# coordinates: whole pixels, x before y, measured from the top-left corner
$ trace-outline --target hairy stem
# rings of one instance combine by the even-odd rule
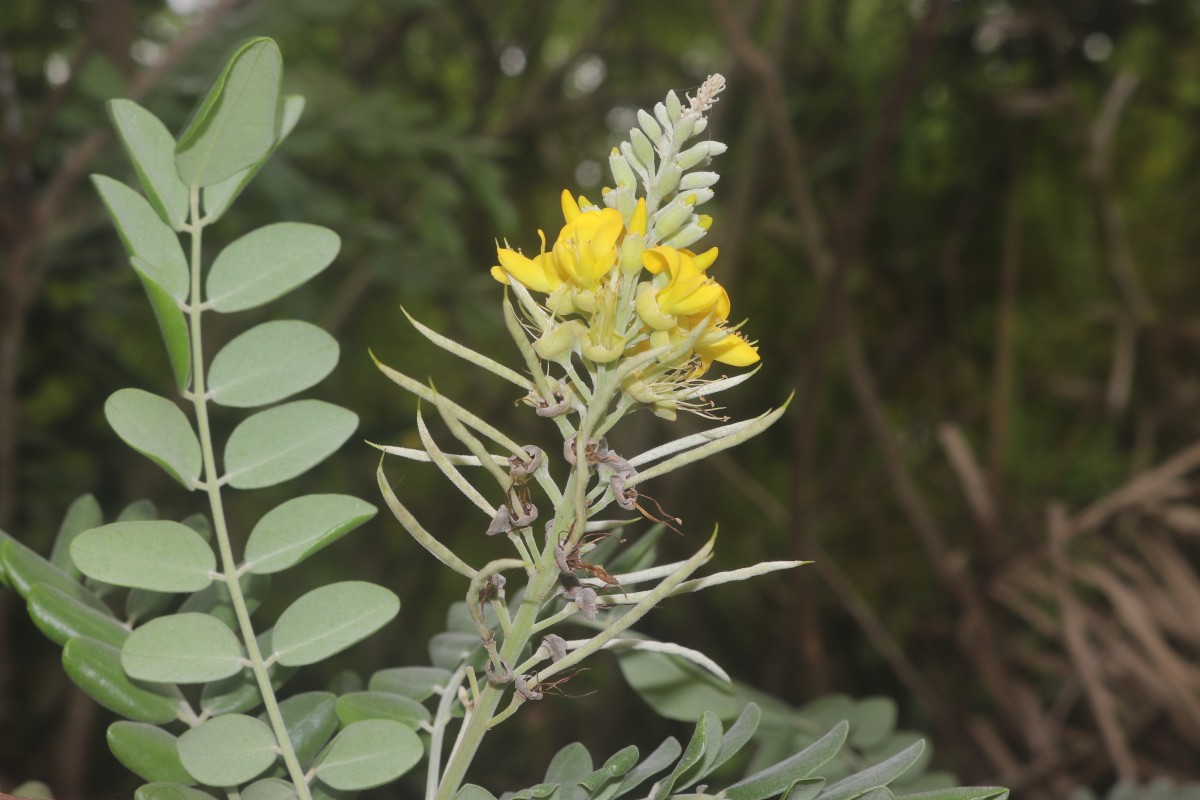
[[[192,356],[192,396],[204,463],[205,485],[209,500],[214,531],[221,559],[222,569],[244,642],[279,749],[300,800],[311,800],[307,779],[291,744],[255,633],[240,585],[236,561],[233,554],[224,513],[218,473],[216,468],[212,434],[207,412],[205,374],[203,355],[200,301],[201,295],[201,262],[203,222],[200,211],[200,188],[193,185],[190,190],[191,251],[191,308],[189,315]]]

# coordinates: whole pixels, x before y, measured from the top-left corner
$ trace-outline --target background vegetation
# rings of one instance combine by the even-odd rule
[[[711,135],[730,144],[713,208],[718,275],[764,355],[761,374],[729,400],[732,415],[755,413],[797,391],[776,433],[650,491],[686,524],[681,554],[718,521],[722,566],[790,556],[818,562],[794,574],[688,598],[654,619],[673,639],[712,653],[734,676],[797,704],[834,692],[896,696],[903,721],[932,735],[940,762],[968,782],[1012,785],[1018,797],[1061,798],[1074,786],[1200,775],[1200,581],[1196,576],[1198,429],[1200,139],[1200,4],[1183,0],[684,0],[680,2],[344,0],[5,0],[0,10],[0,526],[44,553],[72,497],[91,490],[110,514],[144,496],[175,517],[194,511],[156,469],[117,441],[99,412],[108,393],[127,384],[166,389],[164,355],[140,289],[86,175],[94,171],[130,177],[104,115],[104,99],[133,96],[177,129],[227,49],[246,35],[274,36],[285,52],[285,88],[309,99],[302,123],[216,236],[227,242],[262,222],[296,218],[339,230],[345,245],[336,266],[274,313],[318,321],[340,338],[345,357],[324,395],[359,412],[366,440],[411,444],[413,404],[373,369],[366,350],[536,437],[542,435],[498,385],[451,367],[402,318],[400,303],[424,322],[508,362],[491,267],[496,237],[532,250],[537,227],[555,228],[561,187],[598,195],[608,149],[627,134],[635,109],[720,70],[730,84],[715,112]],[[131,790],[104,744],[105,714],[72,686],[13,594],[0,593],[0,789],[41,777],[67,800]],[[561,697],[524,711],[488,749],[477,781],[500,788],[530,784],[566,735],[611,753],[634,731],[644,746],[671,729],[624,687],[614,666],[578,677]],[[347,655],[337,669],[426,662],[425,645],[458,592],[385,514],[305,569],[323,581],[362,576],[394,588],[406,603],[399,622]],[[296,485],[239,497],[233,519],[242,532],[279,499],[319,487],[372,497],[373,450],[355,443]],[[396,473],[397,490],[440,535],[491,549],[457,502],[445,502],[434,469]],[[666,424],[646,416],[636,434],[646,443],[667,436]]]

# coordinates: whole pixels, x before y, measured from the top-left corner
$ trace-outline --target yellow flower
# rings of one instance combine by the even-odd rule
[[[695,345],[695,351],[701,360],[701,366],[696,375],[703,375],[714,361],[737,367],[749,366],[759,361],[758,348],[735,331],[729,331],[721,325],[714,325],[702,335]]]
[[[500,265],[491,267],[491,275],[498,281],[507,285],[511,276],[531,290],[549,294],[565,282],[565,278],[551,254],[545,252],[545,236],[544,231],[538,230],[541,241],[541,253],[532,259],[507,247],[496,247]]]
[[[711,311],[718,320],[727,318],[730,306],[728,296],[723,287],[705,274],[705,270],[716,260],[717,249],[713,248],[700,255],[666,246],[658,246],[643,253],[642,258],[644,269],[655,275],[666,274],[668,278],[666,285],[655,294],[657,310],[663,314],[678,317],[705,316]],[[640,296],[639,300],[645,305],[648,299]],[[646,320],[653,328],[657,326]]]

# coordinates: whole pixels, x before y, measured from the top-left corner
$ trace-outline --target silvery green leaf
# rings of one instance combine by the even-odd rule
[[[917,741],[911,746],[882,762],[848,777],[826,788],[822,795],[823,800],[851,800],[874,788],[885,786],[911,768],[921,757],[925,749],[925,741]],[[730,794],[731,800],[746,800]]]
[[[816,742],[788,759],[747,777],[725,790],[729,800],[761,800],[779,794],[798,780],[808,777],[834,757],[845,743],[849,726],[842,722]],[[843,800],[857,796],[857,794],[840,795]]]
[[[81,533],[103,523],[102,511],[95,497],[89,493],[75,499],[68,508],[61,523],[51,551],[50,562],[69,576],[77,579],[83,576],[71,561],[69,549],[71,542]]]
[[[311,691],[292,696],[280,702],[279,707],[290,742],[301,765],[308,767],[338,728],[338,717],[336,713],[337,696],[331,692]],[[258,717],[265,723],[269,721],[265,712]]]
[[[299,400],[258,412],[238,425],[228,439],[224,453],[225,481],[236,489],[249,489],[271,486],[298,476],[329,456],[344,444],[357,426],[359,417],[351,411],[323,401],[313,400]]]
[[[254,779],[274,763],[277,757],[277,743],[270,727],[254,717],[230,714],[214,717],[185,732],[179,737],[177,745],[180,760],[189,774],[200,783],[215,786],[236,786]]]
[[[133,101],[125,99],[109,100],[109,110],[119,137],[151,204],[165,222],[177,231],[182,230],[188,215],[188,188],[180,178],[175,165],[175,140],[160,120],[150,112]]]
[[[177,388],[181,391],[187,387],[189,381],[191,366],[190,334],[183,312],[175,298],[152,277],[152,271],[149,264],[138,256],[132,256],[131,263],[145,290],[163,338]]]
[[[188,490],[193,490],[200,476],[202,459],[199,441],[183,411],[171,401],[140,389],[128,388],[119,390],[109,397],[105,405],[105,415],[114,432],[131,447],[151,459]]]
[[[157,520],[137,522],[117,522],[91,529],[78,536],[71,545],[71,557],[82,572],[92,578],[116,585],[166,592],[194,592],[205,588],[213,581],[212,574],[216,568],[216,558],[208,543],[192,529],[178,522]]]
[[[143,785],[135,791],[134,800],[174,800],[216,800],[215,796],[207,792],[180,783],[160,782],[154,782]]]
[[[394,618],[399,611],[400,601],[391,591],[377,585],[360,581],[347,581],[321,587],[303,595],[284,611],[275,626],[272,643],[277,662],[285,666],[300,666],[317,662],[349,647],[370,635]]]
[[[337,718],[345,725],[365,719],[388,719],[398,722],[416,730],[432,719],[428,709],[418,701],[402,695],[375,691],[349,693],[337,698],[336,709]]]
[[[177,235],[140,194],[121,183],[103,175],[93,175],[92,180],[112,218],[127,252],[131,257],[136,256],[144,262],[146,273],[173,298],[181,302],[187,299],[190,287],[190,273],[187,261]]]
[[[354,791],[370,788],[392,782],[417,764],[424,752],[421,740],[408,727],[389,720],[368,720],[353,723],[342,730],[318,760],[315,769],[316,778],[334,789]]]
[[[121,651],[121,664],[131,678],[162,683],[201,683],[218,680],[238,673],[243,668],[244,652],[234,632],[216,618],[201,613],[184,613],[157,618],[136,629],[125,642]]]
[[[206,279],[205,299],[215,310],[226,313],[258,307],[273,300],[309,280],[330,265],[340,249],[340,239],[336,233],[324,227],[305,223],[284,222],[270,224],[246,234],[224,248],[215,259]]]
[[[256,38],[241,44],[228,61],[206,97],[197,108],[179,140],[175,154],[177,170],[184,183],[193,186],[207,186],[221,181],[258,162],[268,154],[275,142],[282,61],[278,46],[268,38]]]
[[[314,494],[291,499],[271,510],[259,520],[250,534],[244,553],[245,566],[254,574],[270,574],[287,569],[334,542],[373,517],[378,511],[372,504],[351,496],[335,494]]]
[[[317,384],[331,372],[338,361],[339,347],[335,339],[319,327],[306,322],[294,320],[279,320],[263,323],[243,333],[224,346],[213,359],[208,376],[207,386],[210,398],[219,405],[242,408],[261,406],[279,401]]]
[[[282,142],[291,132],[299,120],[305,106],[305,98],[295,95],[282,97],[276,138],[269,153],[254,163],[222,180],[203,188],[202,199],[205,214],[211,220],[219,219]]]
[[[417,701],[423,701],[445,688],[452,677],[449,670],[433,667],[414,666],[390,668],[378,671],[371,676],[367,688],[372,692],[383,692],[402,695]]]
[[[33,587],[39,584],[47,584],[100,612],[111,615],[111,610],[97,595],[30,549],[14,539],[0,537],[0,562],[8,584],[23,598],[27,598]]]

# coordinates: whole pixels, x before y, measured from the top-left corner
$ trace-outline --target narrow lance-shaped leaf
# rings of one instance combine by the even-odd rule
[[[745,778],[727,789],[725,794],[732,800],[763,800],[781,792],[796,781],[809,776],[834,757],[845,743],[848,733],[848,725],[844,722],[836,726],[815,743],[786,760]],[[861,791],[843,796],[856,797]]]
[[[186,416],[175,404],[168,400],[140,389],[121,389],[111,395],[105,405],[105,415],[117,435],[131,447],[151,459],[186,488],[192,491],[200,475],[202,458],[199,442]]]
[[[228,61],[210,91],[194,113],[176,148],[176,166],[183,181],[190,186],[207,186],[225,179],[260,160],[269,152],[275,142],[282,60],[278,47],[271,39],[257,38],[241,44]]]
[[[828,787],[822,794],[823,800],[847,800],[858,797],[870,789],[887,785],[912,767],[923,755],[925,748],[925,742],[920,740],[888,759],[848,777]],[[730,794],[731,800],[743,800]]]
[[[260,412],[246,419],[234,429],[227,442],[224,455],[225,481],[234,488],[247,489],[271,486],[300,475],[330,455],[345,443],[359,423],[357,415],[341,407],[318,400],[299,400]]]
[[[109,109],[115,128],[127,154],[131,161],[149,201],[161,218],[177,231],[181,231],[188,215],[188,188],[179,177],[175,164],[175,140],[164,125],[155,115],[131,100],[116,99],[109,101]]]

